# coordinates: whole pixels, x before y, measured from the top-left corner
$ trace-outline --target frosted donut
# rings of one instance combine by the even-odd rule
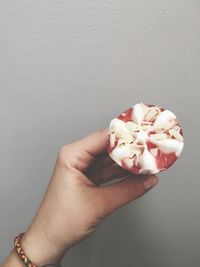
[[[139,103],[128,109],[110,122],[109,128],[107,149],[110,156],[115,162],[123,168],[135,174],[154,174],[169,168],[177,159],[180,155],[184,146],[182,129],[174,113],[161,107]]]

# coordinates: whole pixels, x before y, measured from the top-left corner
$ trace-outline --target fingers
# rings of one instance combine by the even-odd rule
[[[64,153],[64,158],[65,158],[76,168],[83,172],[87,169],[87,168],[95,158],[97,156],[104,152],[106,150],[108,135],[107,137],[108,129],[105,128],[91,134],[67,146]]]
[[[124,180],[112,185],[106,186],[97,189],[101,191],[101,193],[105,202],[104,212],[104,216],[106,216],[110,214],[119,208],[128,203],[143,195],[146,192],[155,186],[158,182],[158,178],[154,175],[150,176],[135,176],[124,179]]]
[[[130,172],[129,172],[118,165],[114,165],[113,163],[113,165],[105,167],[106,168],[103,168],[100,179],[101,183],[107,182],[113,179],[117,179],[130,175]]]
[[[106,128],[104,128],[85,137],[75,142],[73,145],[80,149],[84,150],[92,156],[94,157],[105,151],[107,143],[108,135],[107,137],[108,129]]]
[[[100,165],[99,174],[99,178],[101,183],[109,181],[113,179],[116,179],[124,177],[131,174],[130,173],[130,172],[124,169],[120,166],[110,157],[108,153],[105,153],[98,161],[98,162]]]
[[[131,173],[121,167],[109,156],[108,152],[104,152],[103,154],[99,155],[96,159],[88,169],[86,173],[87,176],[97,185],[107,182],[113,179],[123,178]]]
[[[107,166],[115,163],[115,162],[109,155],[107,151],[105,152],[104,153],[100,155],[99,160],[100,161],[102,166]]]
[[[96,165],[95,165],[87,172],[87,176],[97,185],[107,182],[113,179],[117,179],[122,178],[131,174],[127,171],[119,166],[120,165],[114,164],[101,165],[97,164],[100,163],[98,161]]]

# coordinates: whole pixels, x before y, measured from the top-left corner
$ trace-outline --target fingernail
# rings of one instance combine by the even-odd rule
[[[143,183],[145,190],[148,190],[155,186],[158,182],[158,179],[154,176],[150,176],[148,179],[143,182]]]

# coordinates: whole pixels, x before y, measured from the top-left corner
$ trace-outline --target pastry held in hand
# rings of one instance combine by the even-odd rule
[[[130,172],[137,174],[155,174],[168,168],[175,162],[182,152],[184,144],[183,141],[183,135],[181,127],[178,122],[175,114],[168,110],[154,105],[148,105],[141,103],[139,103],[128,109],[110,122],[109,130],[108,149],[109,156],[119,165]]]

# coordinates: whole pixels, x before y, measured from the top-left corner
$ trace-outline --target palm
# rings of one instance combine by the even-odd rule
[[[85,173],[86,175],[95,185],[99,185],[107,182],[113,179],[116,179],[121,178],[130,174],[130,173],[122,168],[113,161],[109,156],[107,152],[103,152],[103,153],[99,155],[94,158],[92,163],[91,164],[87,169]]]

